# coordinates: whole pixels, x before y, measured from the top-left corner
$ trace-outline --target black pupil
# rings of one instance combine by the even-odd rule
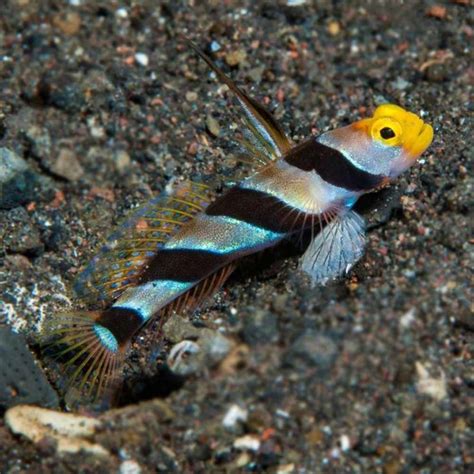
[[[392,129],[388,127],[385,127],[380,130],[380,134],[383,139],[389,139],[395,137],[395,133]]]

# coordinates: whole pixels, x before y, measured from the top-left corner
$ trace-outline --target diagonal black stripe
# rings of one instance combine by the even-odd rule
[[[103,312],[99,317],[96,322],[102,326],[110,330],[117,340],[118,344],[121,345],[129,341],[130,339],[143,324],[143,320],[137,312],[131,309],[111,307]]]
[[[290,164],[304,171],[310,171],[314,170],[323,180],[331,184],[345,189],[351,191],[365,191],[373,189],[382,183],[384,177],[380,175],[375,175],[364,171],[358,168],[354,165],[340,152],[333,148],[317,142],[315,138],[312,138],[291,149],[285,156],[285,161]]]
[[[283,233],[288,233],[301,228],[304,224],[306,214],[299,210],[288,205],[277,198],[260,191],[235,187],[227,192],[221,197],[209,205],[206,210],[206,214],[212,216],[227,216],[259,227],[271,231]]]
[[[171,280],[181,282],[198,282],[223,266],[235,258],[235,254],[220,254],[208,251],[196,249],[162,249],[156,255],[148,267],[141,276],[140,283],[144,283],[157,280]]]

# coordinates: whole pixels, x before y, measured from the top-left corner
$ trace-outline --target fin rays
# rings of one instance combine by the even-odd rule
[[[77,296],[87,302],[104,306],[118,298],[124,290],[137,281],[141,271],[163,245],[173,235],[199,212],[202,212],[209,203],[213,194],[208,186],[192,182],[187,182],[178,186],[174,194],[155,197],[132,213],[112,234],[89,264],[79,275],[74,284],[74,290]]]
[[[119,372],[123,359],[125,348],[119,347],[117,351],[107,347],[100,339],[95,330],[97,313],[86,313],[59,315],[49,321],[49,325],[45,328],[43,338],[43,350],[47,350],[47,355],[57,359],[67,358],[63,365],[70,372],[68,377],[66,399],[74,403],[78,397],[84,394],[95,399],[101,398],[114,388],[119,378]],[[51,355],[51,351],[55,347],[59,348]],[[66,344],[66,349],[59,349]],[[87,385],[86,393],[83,392]]]

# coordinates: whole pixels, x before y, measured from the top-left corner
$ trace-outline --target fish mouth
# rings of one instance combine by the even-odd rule
[[[432,126],[424,122],[422,122],[420,129],[411,142],[406,145],[406,150],[412,159],[416,159],[429,147],[433,140],[434,132]]]

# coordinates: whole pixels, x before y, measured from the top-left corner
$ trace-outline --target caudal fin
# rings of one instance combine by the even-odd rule
[[[68,373],[66,400],[75,401],[82,397],[95,400],[109,396],[119,381],[124,354],[126,347],[118,343],[116,338],[110,330],[97,322],[102,312],[95,312],[79,312],[56,315],[48,321],[43,334],[47,351],[54,358],[64,363]]]

